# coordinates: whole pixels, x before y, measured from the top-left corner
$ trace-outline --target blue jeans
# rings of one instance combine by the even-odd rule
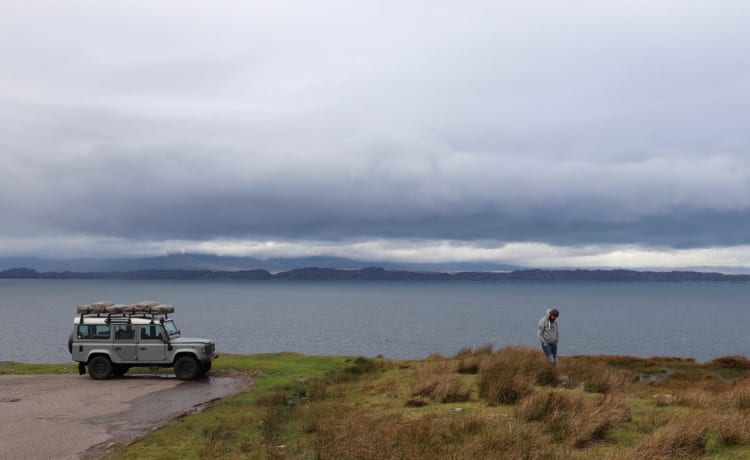
[[[551,363],[556,364],[557,360],[557,343],[546,343],[542,342],[541,346],[545,355],[550,361]]]

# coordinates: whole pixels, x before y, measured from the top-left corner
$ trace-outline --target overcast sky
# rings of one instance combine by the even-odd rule
[[[750,2],[744,1],[366,1],[59,1],[7,0],[0,5],[0,254],[70,257],[155,255],[178,251],[257,256],[331,255],[376,260],[429,261],[487,261],[533,266],[664,268],[750,265]]]

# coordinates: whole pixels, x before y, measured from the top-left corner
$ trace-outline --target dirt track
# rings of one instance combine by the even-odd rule
[[[171,376],[138,375],[96,382],[85,375],[32,375],[0,376],[0,459],[75,459],[96,454],[101,448],[117,442],[127,442],[185,413],[199,410],[207,402],[239,392],[247,386],[245,378],[223,377],[211,377],[183,382]]]

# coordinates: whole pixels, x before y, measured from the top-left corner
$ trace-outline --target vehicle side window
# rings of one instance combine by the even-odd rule
[[[110,337],[110,325],[78,325],[77,336],[78,339],[101,340],[108,340]]]
[[[147,325],[145,326],[141,326],[141,333],[140,340],[162,340],[162,331],[161,326],[155,325]]]
[[[119,324],[115,326],[115,341],[133,341],[135,336],[134,326],[128,325]]]

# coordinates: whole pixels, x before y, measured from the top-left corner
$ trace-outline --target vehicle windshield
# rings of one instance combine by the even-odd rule
[[[165,330],[168,335],[174,335],[178,333],[178,330],[175,325],[172,319],[167,321],[164,321],[163,324]]]

